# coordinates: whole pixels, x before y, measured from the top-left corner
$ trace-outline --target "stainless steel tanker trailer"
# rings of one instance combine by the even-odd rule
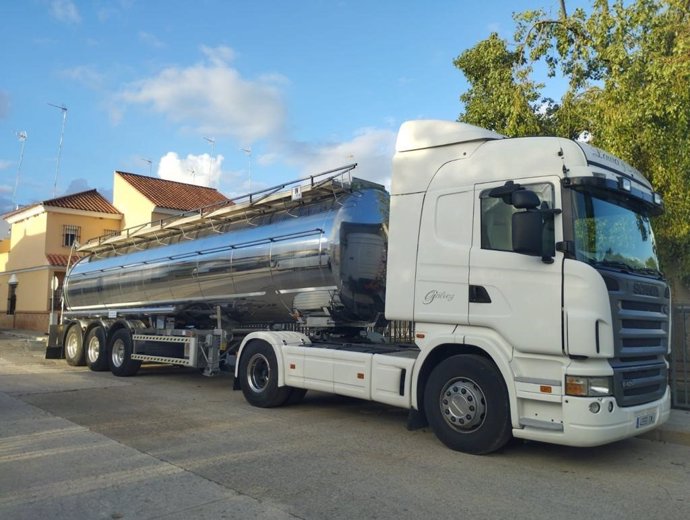
[[[663,212],[662,198],[640,172],[612,154],[588,145],[556,137],[509,138],[479,127],[447,121],[408,121],[400,127],[393,159],[390,195],[379,186],[349,177],[354,165],[253,195],[232,205],[211,208],[133,229],[86,244],[66,277],[63,322],[52,330],[47,354],[123,376],[135,374],[142,362],[162,362],[201,368],[207,376],[234,365],[234,384],[254,406],[269,407],[298,401],[307,390],[326,391],[409,409],[411,427],[428,423],[438,438],[452,449],[475,453],[493,452],[514,437],[574,446],[593,446],[641,434],[662,424],[670,415],[668,372],[670,290],[659,268],[650,218]],[[413,345],[378,343],[384,318],[415,323]]]
[[[63,323],[55,328],[51,342],[53,355],[63,355],[71,365],[87,364],[94,371],[110,369],[115,375],[133,375],[142,362],[158,362],[203,368],[206,375],[214,375],[223,365],[231,366],[242,337],[260,328],[305,330],[318,337],[360,339],[382,322],[384,307],[388,195],[382,186],[351,177],[351,165],[248,195],[234,203],[205,208],[181,216],[123,231],[118,235],[96,239],[79,248],[80,259],[70,268],[65,279]]]

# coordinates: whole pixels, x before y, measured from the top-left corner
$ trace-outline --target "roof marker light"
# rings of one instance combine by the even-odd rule
[[[630,192],[632,188],[631,182],[629,178],[619,177],[618,181],[618,185],[619,189],[625,191]]]
[[[662,197],[660,193],[654,192],[653,195],[653,201],[655,205],[657,205],[661,206],[663,202],[663,201]]]

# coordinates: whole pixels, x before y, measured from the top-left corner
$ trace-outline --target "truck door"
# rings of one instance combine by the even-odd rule
[[[561,314],[562,276],[562,253],[556,253],[553,263],[545,263],[541,257],[515,253],[512,246],[512,216],[517,210],[503,198],[489,195],[490,191],[505,184],[504,182],[475,184],[474,223],[472,245],[470,253],[469,294],[469,325],[487,327],[495,331],[515,350],[528,353],[545,354],[558,354],[562,353]],[[541,201],[552,208],[561,208],[559,182],[554,176],[530,179],[520,183],[524,188],[535,192]],[[561,217],[556,214],[554,240],[562,240]]]

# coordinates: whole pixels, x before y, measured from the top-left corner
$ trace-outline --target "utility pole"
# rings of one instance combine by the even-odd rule
[[[64,133],[66,121],[67,113],[68,108],[63,105],[57,105],[50,103],[47,105],[60,109],[62,112],[62,123],[60,137],[57,160],[56,165],[56,171],[53,190],[53,198],[56,198],[57,185],[59,174],[60,168],[60,164],[63,142]]]
[[[25,143],[28,137],[26,131],[21,131],[16,134],[21,144],[20,149],[20,156],[17,171],[15,183],[12,200],[12,204],[14,207],[14,209],[18,209],[18,205],[16,202],[16,195],[17,193],[24,153]]]

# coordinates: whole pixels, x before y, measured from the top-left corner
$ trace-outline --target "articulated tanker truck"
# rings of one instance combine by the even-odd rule
[[[408,428],[428,426],[451,449],[480,454],[498,450],[513,437],[573,446],[593,446],[627,438],[655,428],[668,418],[669,289],[659,269],[650,218],[663,210],[661,198],[639,172],[621,160],[589,145],[555,137],[510,138],[467,124],[437,121],[412,121],[401,125],[393,161],[390,196],[381,186],[352,177],[352,165],[248,196],[232,204],[208,208],[99,239],[82,246],[65,280],[63,322],[52,329],[47,355],[121,376],[133,376],[143,363],[166,363],[199,368],[208,376],[223,368],[234,370],[234,385],[253,406],[272,407],[298,402],[308,390],[331,392],[409,409]],[[387,344],[377,332],[391,319],[414,323],[413,344]]]

